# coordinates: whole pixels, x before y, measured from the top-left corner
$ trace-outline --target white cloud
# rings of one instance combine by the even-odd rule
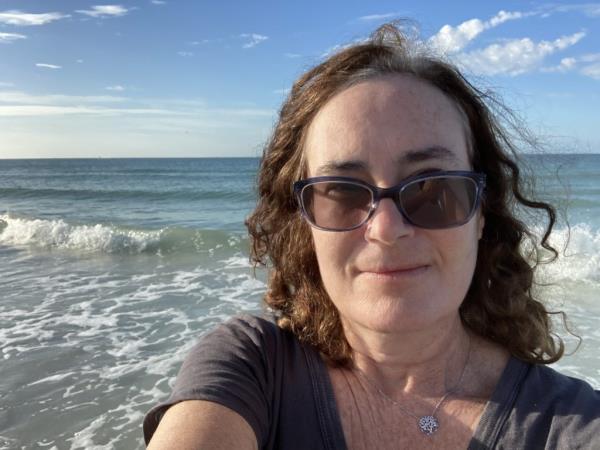
[[[14,41],[27,38],[27,36],[21,34],[11,33],[6,33],[0,32],[0,43],[11,43]]]
[[[0,90],[0,118],[12,126],[0,127],[0,140],[6,148],[3,157],[20,158],[102,156],[165,156],[170,149],[176,147],[176,156],[231,156],[258,155],[258,149],[268,136],[276,110],[256,108],[248,105],[226,108],[212,107],[200,98],[144,98],[82,97],[63,95],[33,96],[21,92],[21,99],[29,103],[1,102],[2,97],[14,100],[17,95],[7,95]]]
[[[84,60],[82,59],[77,59],[76,62],[80,64],[84,62]]]
[[[104,89],[111,91],[114,91],[121,92],[125,90],[125,89],[123,86],[119,85],[111,85],[113,86],[108,86]]]
[[[218,39],[203,39],[199,41],[191,41],[186,44],[190,45],[195,46],[201,45],[204,45],[212,43],[220,43],[224,42],[224,38],[220,38]]]
[[[272,117],[273,113],[273,110],[254,108],[243,108],[235,109],[219,108],[211,109],[206,111],[214,114],[227,115],[232,116],[255,117]]]
[[[429,42],[437,49],[444,52],[457,52],[463,48],[472,40],[485,29],[484,24],[480,19],[472,19],[462,23],[457,27],[455,28],[449,25],[445,25],[439,30],[437,34],[432,37]]]
[[[167,2],[166,1],[158,0],[151,0],[151,3],[155,5],[165,5]]]
[[[586,54],[580,57],[579,61],[584,64],[580,71],[584,75],[600,81],[600,53],[596,53],[594,54]]]
[[[173,111],[158,109],[136,108],[125,108],[121,109],[111,108],[86,107],[82,106],[59,106],[37,105],[12,105],[6,106],[0,105],[0,116],[9,117],[36,116],[74,115],[132,115],[160,115],[162,114],[173,115]]]
[[[570,36],[563,36],[555,40],[554,43],[557,49],[563,50],[575,44],[584,37],[586,36],[586,33],[582,31],[574,34]]]
[[[580,4],[571,4],[555,5],[543,6],[541,9],[545,11],[545,16],[555,12],[561,13],[572,12],[580,12],[589,17],[594,18],[600,17],[600,3],[582,3]]]
[[[14,85],[13,83],[9,82],[0,82],[0,88],[7,87],[13,87]]]
[[[563,36],[553,41],[541,41],[537,43],[528,38],[508,40],[500,44],[494,44],[482,49],[456,55],[458,62],[470,70],[479,74],[492,75],[505,74],[514,76],[537,69],[547,56],[572,46],[585,36],[585,32],[579,32],[569,36]]]
[[[284,56],[287,58],[293,59],[294,58],[298,58],[302,56],[300,54],[290,53],[284,53]]]
[[[396,17],[400,14],[393,12],[395,13],[378,14],[362,16],[357,18],[356,20],[361,21],[367,22],[376,21],[380,21]]]
[[[544,72],[566,72],[578,69],[582,60],[571,56],[563,57],[558,65],[552,66],[543,66],[544,60],[550,55],[563,51],[577,43],[587,34],[583,31],[549,41],[545,40],[535,42],[531,38],[509,39],[500,40],[486,47],[464,52],[465,48],[486,30],[496,27],[506,22],[532,16],[539,16],[544,17],[553,12],[584,11],[587,15],[600,14],[600,4],[562,5],[549,5],[531,12],[515,12],[500,11],[486,21],[476,18],[465,21],[457,26],[445,25],[433,36],[428,40],[428,44],[436,50],[448,54],[464,67],[478,74],[491,75],[503,74],[513,76],[539,69]],[[593,68],[587,72],[594,73]]]
[[[128,98],[111,96],[75,96],[58,94],[42,95],[33,95],[18,91],[0,91],[0,116],[39,116],[72,115],[76,114],[85,115],[108,115],[131,114],[154,114],[171,113],[166,110],[158,108],[137,107],[125,108],[107,107],[106,104],[123,104]]]
[[[368,37],[359,37],[355,39],[350,43],[342,44],[337,44],[331,47],[330,47],[321,54],[321,58],[326,58],[330,56],[339,51],[356,44],[360,44],[368,42],[370,38]]]
[[[585,14],[591,17],[600,17],[600,4],[596,3],[597,4],[591,4],[585,5],[584,4],[582,9]]]
[[[590,77],[597,80],[600,80],[600,63],[596,63],[587,66],[581,69],[581,73],[586,76]]]
[[[290,93],[291,89],[292,88],[286,88],[282,89],[277,89],[273,91],[274,94],[283,95],[281,96],[286,96]]]
[[[121,5],[94,5],[91,10],[76,10],[76,12],[82,14],[97,18],[113,17],[117,17],[125,15],[129,10]]]
[[[593,54],[587,54],[583,55],[578,59],[581,61],[587,63],[592,62],[596,62],[600,61],[600,53],[597,53]]]
[[[554,72],[563,73],[576,70],[581,74],[596,79],[600,80],[600,53],[596,53],[594,54],[585,54],[581,56],[564,58],[561,60],[559,65],[541,68],[543,72]]]
[[[0,116],[5,117],[59,116],[63,115],[130,116],[141,116],[146,115],[179,118],[188,118],[192,121],[200,117],[212,118],[219,117],[227,117],[231,118],[240,117],[252,118],[271,117],[275,111],[255,108],[209,108],[203,101],[195,99],[150,99],[134,100],[130,98],[113,96],[74,96],[58,94],[42,95],[33,95],[18,91],[0,91]]]
[[[243,44],[242,48],[251,48],[269,39],[267,36],[262,35],[254,33],[250,34],[241,34],[240,37],[246,39],[250,39],[250,41],[244,44]]]
[[[520,19],[529,15],[521,12],[508,12],[501,10],[495,16],[490,19],[488,23],[489,23],[490,27],[494,27],[503,23],[510,20]]]
[[[42,63],[36,63],[35,65],[38,67],[42,68],[55,69],[60,69],[63,67],[61,66],[52,64]]]
[[[558,72],[562,73],[570,71],[575,68],[577,63],[577,59],[572,57],[568,57],[566,58],[562,58],[558,66],[543,67],[541,70],[544,72]]]
[[[35,14],[22,12],[18,10],[10,10],[8,11],[0,12],[0,23],[11,25],[24,26],[30,26],[43,25],[59,19],[70,17],[70,16],[55,12]]]
[[[111,103],[122,102],[128,99],[123,97],[109,96],[75,96],[58,94],[40,95],[33,95],[18,91],[0,91],[0,103],[9,103],[23,105],[39,104],[46,105],[64,105],[73,104],[71,105],[84,104]]]
[[[486,22],[476,18],[468,20],[460,24],[456,27],[446,24],[433,36],[429,40],[429,44],[438,51],[445,53],[455,53],[466,47],[468,43],[474,39],[485,30],[495,27],[510,20],[514,20],[522,18],[529,14],[518,12],[507,12],[502,10]]]
[[[185,51],[181,51],[177,52],[178,55],[184,57],[191,57],[195,54],[193,52]]]

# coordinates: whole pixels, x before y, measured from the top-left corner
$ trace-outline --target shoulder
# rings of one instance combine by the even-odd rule
[[[196,383],[201,379],[214,378],[224,383],[228,378],[237,382],[242,375],[254,378],[261,384],[270,384],[272,376],[277,376],[288,363],[289,356],[299,344],[292,334],[282,329],[271,319],[250,315],[237,315],[218,325],[203,335],[187,354],[184,360],[174,388],[175,392],[184,386],[188,387],[191,382]],[[203,373],[203,377],[199,378],[198,373]]]
[[[583,380],[565,375],[550,367],[542,365],[531,365],[523,382],[522,391],[532,404],[544,405],[544,411],[559,414],[579,414],[594,413],[597,419],[600,415],[600,392],[594,389],[590,384]]]
[[[265,317],[247,314],[241,314],[232,317],[226,321],[218,325],[212,330],[207,333],[207,335],[224,333],[225,334],[231,333],[239,337],[246,336],[252,337],[259,336],[266,336],[276,338],[280,335],[285,332],[275,323],[275,319],[270,317]]]
[[[188,359],[199,351],[205,354],[213,349],[218,350],[217,354],[222,356],[224,353],[237,354],[241,351],[255,350],[257,356],[261,355],[267,357],[286,350],[289,346],[294,346],[299,344],[295,337],[290,333],[280,328],[275,322],[273,318],[267,318],[251,315],[237,315],[218,325],[201,337],[199,341],[188,355]]]
[[[513,372],[521,375],[512,379],[516,382],[510,385],[515,399],[504,427],[504,441],[526,443],[534,448],[555,448],[586,449],[591,448],[600,432],[600,393],[585,381],[562,374],[553,368],[542,365],[529,364],[512,359]]]

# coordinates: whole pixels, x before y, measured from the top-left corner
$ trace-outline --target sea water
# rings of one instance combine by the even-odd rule
[[[259,161],[254,158],[231,159],[97,159],[67,160],[0,160],[0,448],[90,449],[143,448],[141,422],[147,409],[167,398],[183,357],[203,332],[234,314],[242,312],[260,313],[265,275],[260,269],[255,275],[248,263],[248,240],[243,223],[256,199],[254,184]],[[539,155],[525,158],[534,171],[539,196],[559,204],[561,215],[551,242],[562,252],[558,261],[540,268],[538,294],[554,309],[567,311],[570,327],[584,339],[577,352],[562,359],[556,366],[565,373],[583,378],[598,388],[600,384],[600,333],[597,325],[600,309],[600,155]],[[558,328],[571,352],[578,342]],[[532,226],[539,234],[541,225],[532,217]]]

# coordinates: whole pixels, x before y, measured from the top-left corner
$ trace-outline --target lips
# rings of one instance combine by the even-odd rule
[[[417,264],[415,265],[395,267],[384,267],[372,269],[363,270],[363,272],[375,273],[386,274],[384,273],[403,272],[410,271],[426,267],[428,266],[425,264]]]
[[[390,266],[385,266],[359,270],[361,273],[365,275],[381,278],[390,278],[412,276],[419,275],[427,271],[430,266],[426,264],[410,264],[412,265]]]
[[[379,273],[398,272],[415,270],[416,269],[429,266],[430,264],[423,262],[415,262],[411,261],[409,262],[389,261],[389,263],[374,260],[370,265],[368,261],[364,261],[363,264],[357,264],[357,267],[360,272]]]

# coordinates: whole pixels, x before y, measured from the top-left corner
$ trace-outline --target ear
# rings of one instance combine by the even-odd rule
[[[478,229],[478,239],[479,241],[482,237],[483,231],[485,224],[485,218],[481,210],[481,208],[478,213],[478,225],[477,223]]]

